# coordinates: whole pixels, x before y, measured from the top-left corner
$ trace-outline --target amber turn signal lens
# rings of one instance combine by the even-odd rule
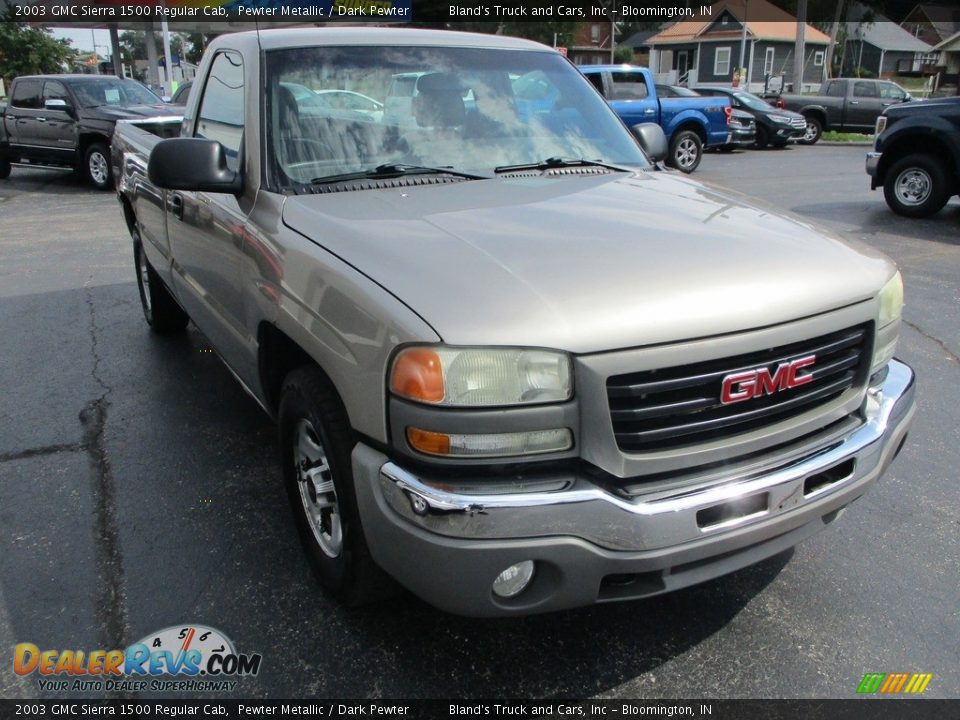
[[[427,431],[416,428],[407,428],[407,438],[410,445],[415,449],[426,454],[437,455],[448,455],[450,451],[450,439],[449,435]]]
[[[394,361],[390,381],[390,390],[395,394],[413,400],[429,403],[439,403],[443,401],[445,394],[442,365],[437,352],[427,348],[411,348],[401,352]]]

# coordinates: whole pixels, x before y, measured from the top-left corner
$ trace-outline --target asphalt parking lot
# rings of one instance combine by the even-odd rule
[[[275,457],[273,428],[192,327],[184,337],[162,340],[148,333],[139,307],[129,242],[114,195],[87,189],[69,174],[19,169],[0,185],[0,425],[0,697],[41,696],[35,680],[15,677],[8,653],[20,641],[46,648],[115,649],[175,623],[202,623],[224,630],[242,651],[264,655],[260,676],[240,682],[236,696],[413,698],[428,697],[853,697],[864,672],[933,672],[927,697],[960,697],[960,389],[960,203],[956,199],[932,220],[912,221],[892,215],[863,172],[864,147],[816,146],[706,156],[695,177],[752,195],[891,255],[902,267],[908,293],[899,354],[919,374],[919,412],[906,448],[883,480],[829,529],[788,553],[730,576],[662,598],[521,619],[481,621],[448,616],[404,594],[381,607],[348,612],[325,596],[312,579],[291,523]]]

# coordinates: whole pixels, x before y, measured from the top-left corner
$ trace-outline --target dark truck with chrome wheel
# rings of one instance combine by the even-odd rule
[[[20,76],[13,81],[8,104],[0,109],[0,179],[8,177],[13,165],[52,168],[70,168],[80,172],[89,183],[102,190],[112,186],[109,164],[111,139],[118,119],[172,115],[178,113],[137,81],[108,76],[90,75]]]
[[[895,213],[908,217],[917,218],[927,217],[940,211],[952,196],[960,194],[960,98],[955,97],[912,102],[888,108],[877,120],[874,147],[866,156],[866,171],[871,177],[871,189],[883,188],[886,202]]]
[[[914,411],[914,374],[894,357],[903,301],[901,275],[890,260],[875,251],[659,166],[668,148],[660,127],[642,123],[631,134],[585,78],[552,48],[498,35],[364,27],[265,31],[223,35],[208,46],[182,120],[118,123],[112,153],[146,321],[157,333],[179,332],[193,321],[256,401],[277,422],[282,476],[302,543],[322,585],[352,604],[378,598],[386,575],[440,608],[467,615],[508,616],[652,596],[714,578],[780,553],[833,522],[882,475],[904,442]],[[383,103],[398,75],[416,84],[402,112],[350,117],[298,99],[289,86],[360,92]],[[538,83],[550,107],[516,91]]]

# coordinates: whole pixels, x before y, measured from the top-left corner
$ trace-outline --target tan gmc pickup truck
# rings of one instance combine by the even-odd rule
[[[120,122],[112,144],[112,165],[133,248],[144,314],[155,332],[179,332],[192,319],[250,394],[277,421],[283,474],[299,532],[322,585],[351,603],[377,598],[385,574],[437,607],[465,615],[508,616],[656,595],[719,576],[778,553],[829,525],[882,474],[904,442],[914,411],[914,374],[894,357],[903,302],[902,280],[893,262],[868,248],[829,236],[801,221],[662,168],[667,143],[657,126],[625,127],[587,80],[558,53],[539,44],[507,37],[405,29],[336,28],[225,34],[208,47],[182,119]]]

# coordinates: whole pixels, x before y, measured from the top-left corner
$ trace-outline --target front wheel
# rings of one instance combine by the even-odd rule
[[[933,156],[924,154],[913,154],[896,161],[887,171],[884,186],[884,196],[889,207],[896,213],[905,217],[918,218],[927,217],[934,214],[944,207],[950,196],[947,173],[942,163]]]
[[[698,134],[690,130],[685,130],[675,134],[670,143],[670,151],[668,157],[668,165],[687,174],[694,172],[700,163],[702,156],[702,142]]]
[[[84,171],[87,179],[96,189],[107,190],[112,186],[112,179],[109,162],[109,150],[105,144],[99,142],[89,145],[84,157]]]
[[[757,149],[765,149],[769,143],[769,134],[766,128],[758,125],[756,132],[755,140],[754,144]]]
[[[386,576],[373,561],[364,537],[356,501],[350,456],[356,440],[340,401],[323,374],[316,367],[306,366],[290,373],[283,384],[278,415],[280,450],[285,484],[302,544],[321,585],[348,605],[362,605],[377,599],[387,585]]]
[[[8,160],[4,159],[0,159],[0,179],[4,179],[10,176],[11,170],[11,164]]]
[[[808,145],[813,145],[820,139],[822,132],[822,124],[816,117],[806,117],[806,128],[803,136],[798,141],[799,144]]]
[[[183,331],[190,319],[173,298],[163,282],[149,263],[144,252],[138,230],[133,230],[135,267],[139,292],[144,316],[150,328],[159,334],[171,334]]]

